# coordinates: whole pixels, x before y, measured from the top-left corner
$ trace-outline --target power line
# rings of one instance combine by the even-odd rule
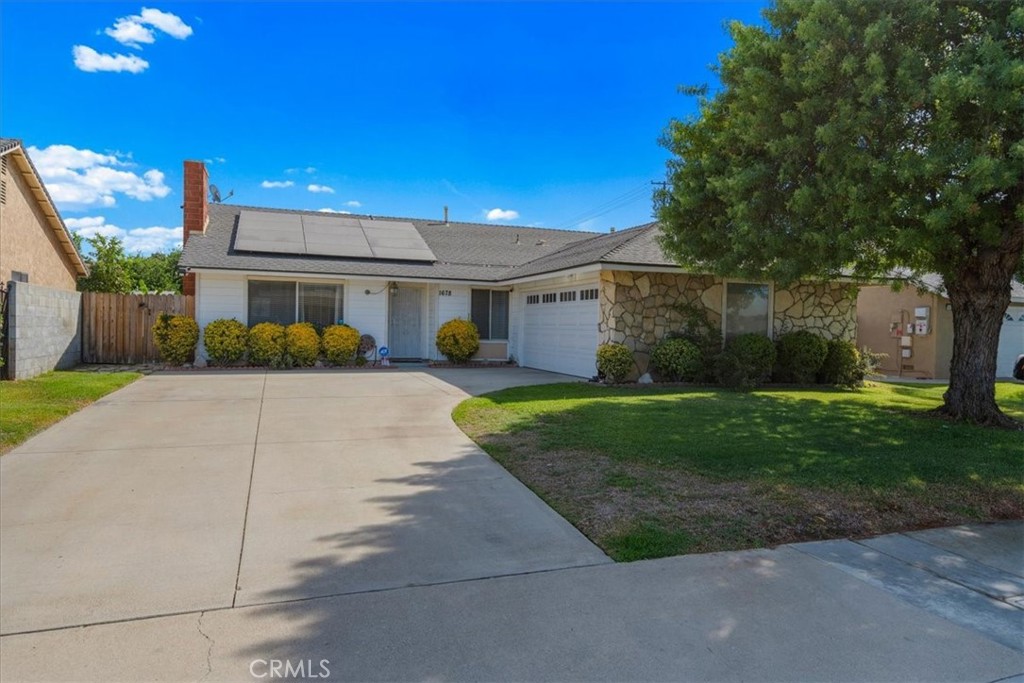
[[[560,224],[559,228],[564,229],[601,216],[618,209],[629,205],[649,196],[648,182],[646,182],[618,196],[614,197],[575,215],[568,220]]]

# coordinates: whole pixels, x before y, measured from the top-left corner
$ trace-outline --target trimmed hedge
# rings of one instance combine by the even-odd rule
[[[657,345],[651,355],[651,363],[656,372],[668,381],[696,381],[702,373],[703,367],[703,355],[701,350],[694,342],[681,338],[670,338],[664,340]]]
[[[301,367],[310,367],[314,365],[319,357],[321,345],[320,338],[312,324],[307,322],[299,322],[288,326],[285,330],[285,352],[287,357],[293,365]]]
[[[824,384],[850,388],[854,388],[862,385],[866,372],[866,366],[862,359],[861,354],[854,343],[846,340],[829,340],[827,344],[827,354],[818,375],[818,381]]]
[[[345,365],[353,361],[360,344],[360,336],[359,331],[348,325],[339,324],[325,327],[322,338],[322,345],[326,359],[333,365]]]
[[[752,333],[737,336],[728,343],[724,352],[719,355],[716,364],[716,375],[719,382],[724,386],[736,388],[751,388],[759,386],[770,378],[776,358],[775,345],[764,335]]]
[[[471,359],[479,351],[479,333],[475,324],[468,320],[457,318],[445,322],[438,330],[435,341],[437,349],[452,363],[463,363]]]
[[[161,313],[152,328],[155,343],[163,360],[172,365],[181,365],[192,360],[199,338],[199,328],[195,320],[189,316]]]
[[[278,368],[285,366],[285,328],[280,324],[269,322],[264,322],[256,325],[249,330],[249,361],[256,365]]]
[[[596,363],[599,375],[611,383],[623,382],[634,370],[635,366],[632,352],[624,345],[616,343],[606,343],[599,346],[596,353]]]
[[[828,344],[825,339],[807,330],[798,330],[781,335],[776,344],[777,354],[774,373],[775,381],[800,384],[810,384],[814,383],[828,353]]]
[[[228,365],[240,361],[245,355],[247,349],[249,329],[237,319],[218,319],[207,324],[203,331],[203,341],[207,357],[212,364],[219,365]]]

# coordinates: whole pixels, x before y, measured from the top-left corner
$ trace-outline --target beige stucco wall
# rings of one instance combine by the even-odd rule
[[[5,283],[11,280],[12,271],[20,271],[28,274],[30,284],[40,285],[70,291],[76,289],[76,275],[73,267],[66,259],[62,248],[49,223],[40,210],[30,190],[16,167],[14,160],[9,158],[7,174],[4,178],[7,184],[6,202],[0,206],[0,282]]]
[[[952,316],[945,306],[945,299],[933,293],[920,293],[915,287],[907,287],[895,293],[889,286],[865,286],[860,289],[857,304],[858,319],[857,330],[857,343],[859,347],[866,347],[875,352],[889,354],[880,362],[880,371],[890,375],[899,375],[902,362],[902,374],[908,377],[932,379],[948,379],[952,350]],[[899,341],[891,336],[890,323],[901,319],[905,323],[914,321],[914,309],[918,307],[931,307],[931,332],[926,335],[913,335],[911,343],[912,357],[906,360],[901,357]]]
[[[683,329],[685,317],[679,306],[688,306],[702,311],[711,325],[721,327],[724,298],[724,280],[717,276],[635,271],[606,271],[601,272],[601,319],[599,325],[600,343],[621,343],[634,352],[636,367],[634,378],[648,371],[650,354],[654,346],[670,332]],[[835,283],[801,283],[787,288],[772,288],[773,332],[775,336],[792,330],[807,329],[827,339],[839,338],[851,340],[855,339],[857,322],[855,290],[850,285]]]

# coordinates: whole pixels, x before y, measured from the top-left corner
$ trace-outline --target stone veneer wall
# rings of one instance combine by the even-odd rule
[[[602,271],[601,276],[601,320],[599,326],[600,343],[621,343],[634,352],[636,367],[633,379],[648,371],[651,350],[668,332],[681,330],[685,318],[676,305],[687,304],[703,310],[711,325],[720,325],[722,319],[723,279],[714,276],[666,273],[618,271]]]
[[[856,302],[857,293],[854,285],[839,283],[798,283],[787,288],[776,288],[774,294],[773,334],[777,337],[787,332],[798,330],[808,330],[828,339],[842,339],[855,342],[857,321]]]
[[[722,325],[723,279],[717,276],[635,271],[602,271],[601,276],[601,319],[599,325],[599,343],[621,343],[634,352],[636,367],[633,379],[648,371],[651,349],[669,333],[682,329],[684,318],[676,306],[683,304],[702,310],[712,325]],[[775,336],[797,329],[808,329],[828,339],[837,338],[852,340],[856,337],[856,291],[849,285],[830,283],[800,283],[786,288],[776,288],[774,292],[773,331]]]

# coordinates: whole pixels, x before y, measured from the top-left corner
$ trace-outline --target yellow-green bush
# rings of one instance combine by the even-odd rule
[[[599,374],[608,381],[613,383],[625,381],[634,370],[635,366],[632,352],[624,344],[612,343],[606,343],[599,346],[596,353],[596,363]]]
[[[283,367],[285,352],[285,329],[281,324],[265,322],[256,325],[249,330],[249,360],[256,365],[274,367]]]
[[[325,356],[330,363],[336,365],[344,365],[352,362],[360,343],[360,334],[355,328],[342,324],[340,325],[332,325],[325,328],[323,333],[322,344]]]
[[[464,363],[474,356],[479,350],[479,333],[475,324],[468,320],[457,318],[448,321],[439,327],[435,340],[437,348],[448,360],[454,363]]]
[[[286,354],[294,365],[301,367],[309,367],[314,365],[320,353],[320,339],[314,326],[307,322],[300,322],[288,326],[285,331],[285,342]]]
[[[199,337],[199,329],[195,320],[189,316],[161,313],[152,329],[155,343],[163,360],[172,365],[182,365],[192,359]]]
[[[203,341],[207,356],[210,362],[217,365],[226,365],[237,362],[243,358],[247,348],[249,330],[244,324],[235,319],[218,319],[207,324],[203,332]]]

